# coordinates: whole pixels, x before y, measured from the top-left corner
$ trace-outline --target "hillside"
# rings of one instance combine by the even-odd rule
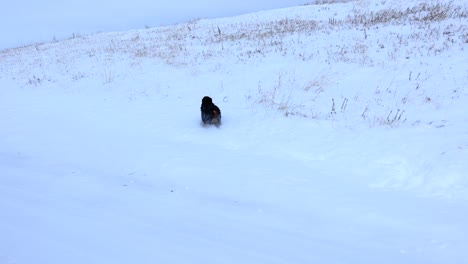
[[[465,263],[468,245],[468,177],[468,118],[466,114],[468,102],[468,4],[464,1],[388,1],[318,1],[302,6],[267,11],[220,19],[198,20],[170,26],[83,36],[76,35],[64,40],[0,51],[0,213],[0,263],[382,263]],[[201,127],[200,122],[200,102],[204,95],[210,95],[223,112],[222,127]]]

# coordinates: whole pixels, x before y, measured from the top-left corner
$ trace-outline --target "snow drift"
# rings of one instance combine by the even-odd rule
[[[466,108],[467,102],[467,7],[463,0],[444,3],[433,1],[324,1],[301,6],[212,20],[199,20],[173,26],[74,37],[66,40],[0,51],[0,114],[2,122],[0,133],[0,263],[159,263],[462,263],[466,260],[468,139]],[[204,95],[212,96],[223,111],[223,124],[220,128],[200,126],[200,102]]]

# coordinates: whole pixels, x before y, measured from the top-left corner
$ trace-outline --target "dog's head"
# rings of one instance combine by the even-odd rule
[[[206,96],[204,97],[203,97],[202,101],[202,105],[211,105],[212,103],[212,98],[208,97],[210,96]]]

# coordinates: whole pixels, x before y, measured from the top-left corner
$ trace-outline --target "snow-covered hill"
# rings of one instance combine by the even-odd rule
[[[75,37],[67,40],[0,51],[0,263],[464,263],[468,255],[468,164],[468,68],[468,7],[465,1],[388,1],[318,1],[307,5],[213,20],[199,20],[171,26]],[[223,124],[220,128],[200,126],[200,102],[204,95],[210,95],[223,112]]]

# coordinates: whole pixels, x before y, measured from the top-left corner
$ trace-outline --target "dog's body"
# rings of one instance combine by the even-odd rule
[[[221,125],[221,112],[219,108],[212,102],[212,98],[206,96],[202,98],[201,111],[201,118],[204,125],[213,124],[217,126]]]

